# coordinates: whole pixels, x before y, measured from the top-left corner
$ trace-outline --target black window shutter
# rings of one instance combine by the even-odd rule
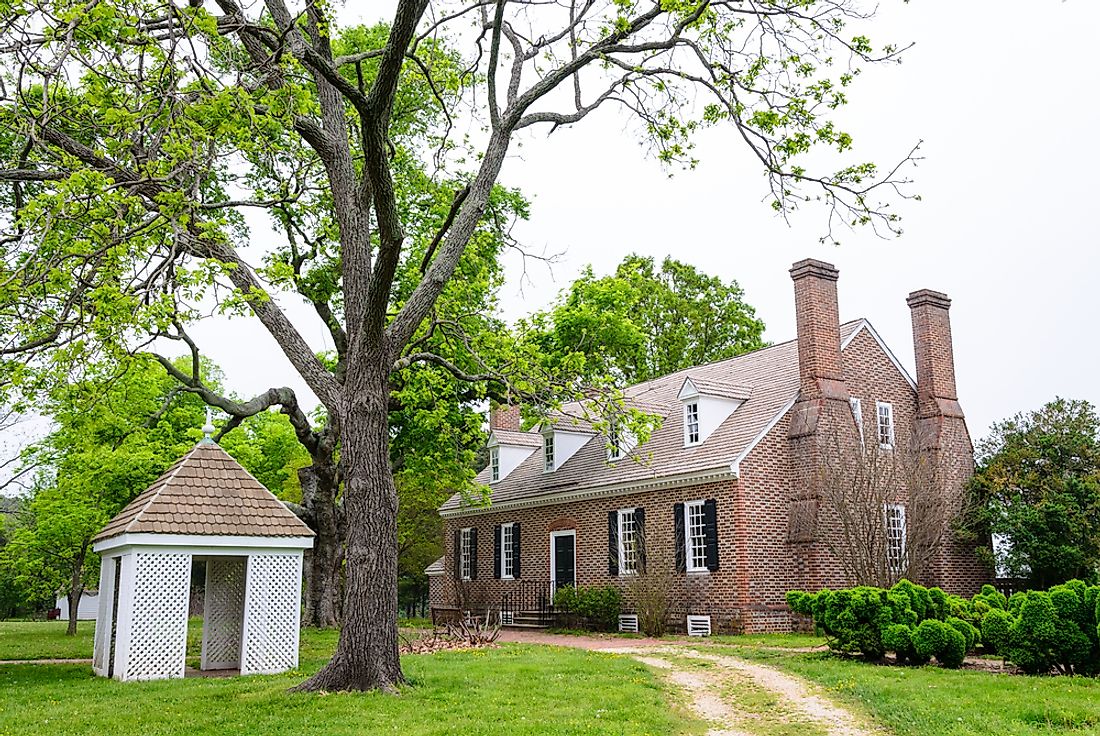
[[[512,548],[513,570],[513,577],[519,579],[521,575],[520,561],[521,557],[520,526],[519,521],[512,524]]]
[[[674,504],[675,556],[676,570],[683,573],[686,569],[686,550],[685,527],[685,506],[683,502]]]
[[[708,570],[714,571],[719,569],[718,543],[718,537],[716,503],[715,499],[709,499],[704,502],[704,518],[706,537],[706,565]]]
[[[494,577],[499,580],[502,576],[502,551],[501,547],[502,533],[502,526],[497,524],[494,528],[495,537],[494,542]]]
[[[456,529],[454,532],[454,543],[453,566],[454,578],[457,580],[461,579],[461,529]]]
[[[478,575],[477,534],[477,528],[475,527],[470,529],[470,565],[471,573],[470,577],[472,580],[477,579]]]
[[[616,576],[619,574],[618,543],[618,510],[612,510],[608,512],[608,546],[609,550],[608,563],[608,567],[609,575]]]
[[[636,560],[637,571],[641,573],[646,573],[647,556],[646,554],[647,544],[645,521],[645,509],[640,507],[634,508],[635,530]]]

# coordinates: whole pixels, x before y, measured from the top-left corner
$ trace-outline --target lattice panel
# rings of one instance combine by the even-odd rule
[[[240,652],[244,610],[246,567],[246,558],[213,558],[207,561],[202,656],[202,669],[225,669],[238,668],[240,664]]]
[[[242,674],[282,672],[297,666],[298,661],[301,585],[301,555],[250,555],[248,565],[246,607],[246,641],[241,670]]]
[[[135,566],[133,596],[131,602],[130,628],[127,659],[124,679],[151,679],[182,676],[186,646],[187,620],[191,573],[191,555],[183,553],[135,553],[133,557]]]
[[[101,561],[99,596],[94,643],[93,670],[101,675],[107,671],[107,654],[110,644],[111,612],[110,608],[113,597],[114,585],[118,583],[113,580],[114,559],[103,557]]]

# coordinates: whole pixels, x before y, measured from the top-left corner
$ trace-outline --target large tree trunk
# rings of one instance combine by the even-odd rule
[[[345,595],[340,639],[332,660],[297,690],[392,690],[404,681],[399,661],[397,622],[397,546],[396,527],[397,497],[389,461],[388,390],[385,378],[377,377],[368,388],[350,392],[348,406],[341,423],[341,466],[344,478],[344,509],[349,519],[345,553],[347,557]]]
[[[331,451],[326,456],[314,455],[314,464],[299,470],[304,510],[307,518],[316,535],[314,547],[309,554],[306,575],[307,589],[303,625],[327,628],[339,625],[338,598],[340,590],[340,582],[342,541],[337,517],[336,500],[338,482],[335,465]]]

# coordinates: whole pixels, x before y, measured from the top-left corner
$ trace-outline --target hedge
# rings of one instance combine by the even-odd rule
[[[575,622],[589,628],[604,631],[616,631],[621,610],[622,596],[618,588],[611,586],[595,586],[585,587],[563,586],[558,588],[554,595],[553,604],[556,610],[576,617],[581,620]]]
[[[1073,580],[1045,591],[1018,592],[1008,599],[988,584],[971,599],[949,595],[938,588],[925,588],[904,579],[889,589],[865,586],[815,593],[792,591],[787,594],[788,605],[796,613],[812,617],[817,627],[826,634],[831,650],[877,660],[892,651],[899,663],[925,664],[933,658],[944,667],[957,668],[980,643],[987,652],[1000,654],[1029,674],[1057,673],[1100,676],[1100,587]]]

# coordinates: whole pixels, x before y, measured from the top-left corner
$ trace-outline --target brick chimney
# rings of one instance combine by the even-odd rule
[[[957,399],[949,310],[951,301],[946,294],[926,289],[910,293],[907,299],[911,312],[917,380],[918,406],[918,418],[939,417],[962,417],[963,413]]]
[[[514,405],[493,405],[490,410],[490,417],[489,422],[491,430],[499,429],[504,430],[519,431],[521,424],[520,406]]]
[[[837,289],[838,270],[831,264],[812,259],[805,259],[794,264],[790,270],[794,284],[801,399],[847,398],[841,359]]]

